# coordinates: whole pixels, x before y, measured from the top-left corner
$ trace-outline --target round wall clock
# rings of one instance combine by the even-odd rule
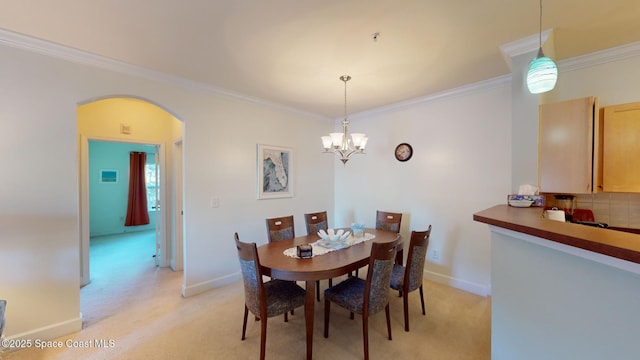
[[[413,151],[412,147],[410,144],[406,143],[400,143],[395,149],[395,156],[397,160],[403,162],[408,160],[412,157]]]

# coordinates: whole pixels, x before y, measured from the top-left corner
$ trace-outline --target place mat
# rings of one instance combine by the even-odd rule
[[[308,244],[312,246],[312,257],[326,254],[330,252],[339,250],[347,248],[351,246],[356,245],[365,241],[371,240],[375,238],[375,235],[369,233],[365,233],[363,237],[354,237],[351,235],[346,239],[346,243],[351,245],[344,247],[327,247],[320,245],[326,240],[320,239],[315,242]],[[283,254],[290,257],[295,258],[299,258],[297,255],[297,248],[295,247],[284,250]]]

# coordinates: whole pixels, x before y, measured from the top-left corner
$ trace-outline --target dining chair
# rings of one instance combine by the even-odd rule
[[[286,240],[295,238],[295,234],[294,219],[293,214],[289,216],[280,217],[274,218],[267,218],[266,221],[268,240],[270,242],[281,240]]]
[[[3,339],[2,336],[5,324],[5,315],[4,317],[6,306],[6,300],[0,300],[0,339]]]
[[[402,214],[400,213],[387,212],[376,210],[376,229],[391,231],[399,233],[400,229]],[[360,272],[356,268],[355,275],[357,278]]]
[[[333,302],[349,311],[352,317],[354,313],[362,315],[364,355],[365,360],[369,359],[368,322],[369,316],[377,313],[384,309],[386,314],[388,339],[392,340],[389,305],[389,284],[394,263],[399,237],[395,241],[389,242],[373,242],[371,252],[366,280],[355,277],[350,277],[336,285],[325,290],[324,295],[325,302],[324,313],[324,337],[328,338],[329,332],[330,304]]]
[[[305,290],[299,286],[295,282],[273,279],[263,283],[262,272],[258,255],[256,243],[245,243],[240,241],[237,232],[234,236],[240,262],[244,286],[245,300],[244,317],[241,341],[245,339],[248,314],[249,311],[261,320],[260,359],[265,359],[267,323],[268,318],[282,314],[286,314],[293,309],[304,305],[306,296]]]
[[[323,211],[321,212],[309,213],[305,214],[305,222],[308,234],[316,234],[320,230],[327,230],[328,228],[327,211]]]
[[[281,217],[273,218],[267,218],[266,221],[268,240],[270,242],[282,240],[287,240],[295,238],[294,215]],[[284,314],[285,322],[287,321],[287,313]],[[291,313],[293,316],[294,312],[292,309]]]
[[[316,234],[320,230],[327,230],[328,228],[327,211],[321,211],[323,212],[308,213],[304,215],[307,232],[308,235]],[[316,293],[317,301],[320,301],[320,283],[319,279],[316,283]],[[328,279],[329,287],[332,286],[332,278]]]
[[[378,229],[396,232],[400,232],[400,230],[402,215],[401,213],[397,213],[381,211],[378,210],[376,213],[376,229]]]
[[[412,231],[409,246],[406,266],[395,264],[392,271],[390,286],[394,289],[399,291],[400,296],[403,296],[405,331],[409,332],[408,301],[408,293],[419,289],[422,311],[423,315],[426,315],[425,310],[422,280],[423,278],[424,267],[431,230],[431,224],[426,231]]]

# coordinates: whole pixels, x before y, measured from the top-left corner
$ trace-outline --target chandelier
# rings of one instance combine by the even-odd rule
[[[343,164],[346,164],[352,154],[363,154],[368,139],[365,133],[352,133],[350,139],[348,134],[349,121],[347,115],[347,82],[352,78],[348,75],[344,75],[339,78],[344,82],[345,91],[344,89],[345,96],[344,109],[344,117],[342,124],[343,131],[338,133],[330,133],[329,136],[323,136],[321,137],[324,149],[324,153],[334,153],[338,155]]]

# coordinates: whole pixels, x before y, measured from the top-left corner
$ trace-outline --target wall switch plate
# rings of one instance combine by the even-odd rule
[[[219,202],[218,198],[214,196],[214,197],[211,198],[210,206],[213,208],[218,208],[219,206]]]

